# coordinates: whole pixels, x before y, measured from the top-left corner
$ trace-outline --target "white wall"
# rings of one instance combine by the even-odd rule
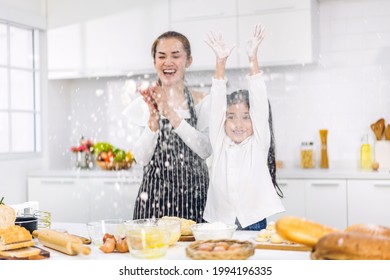
[[[42,141],[43,151],[39,155],[31,157],[0,157],[0,176],[2,179],[0,186],[0,197],[5,196],[4,202],[8,204],[16,204],[26,201],[27,197],[27,173],[33,170],[45,168],[48,162],[47,143],[46,141],[47,135],[46,127],[47,123],[45,119],[42,123],[43,130]],[[46,23],[45,10],[45,1],[37,0],[0,0],[0,18],[10,20],[15,20],[20,23],[17,19],[23,18],[22,23],[31,24],[38,27],[42,26]],[[41,89],[42,109],[47,106],[46,86],[47,82],[46,39],[45,33],[41,35],[40,45],[42,48],[40,53],[41,59]],[[43,120],[47,116],[45,111],[42,111]],[[2,13],[8,12],[5,16]]]

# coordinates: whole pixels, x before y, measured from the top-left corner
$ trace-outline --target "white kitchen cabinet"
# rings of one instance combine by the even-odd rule
[[[305,180],[305,211],[307,219],[333,227],[340,229],[346,228],[348,224],[347,219],[347,185],[346,180],[320,179],[322,180]]]
[[[38,201],[41,210],[51,212],[51,217],[53,222],[81,222],[85,223],[94,220],[118,218],[127,219],[132,219],[133,210],[135,199],[138,193],[138,189],[140,184],[140,178],[121,178],[65,177],[28,177],[28,199],[31,201]]]
[[[204,42],[208,32],[221,32],[227,44],[232,46],[237,44],[237,29],[236,6],[236,0],[219,0],[215,1],[201,0],[197,1],[187,0],[171,0],[171,29],[179,32],[186,36],[189,40],[191,45],[193,62],[189,70],[209,70],[215,68],[215,55],[211,48]],[[227,62],[227,68],[234,68],[238,67],[238,54],[234,50]]]
[[[137,196],[140,182],[120,179],[113,180],[111,179],[101,179],[103,180],[89,179],[88,191],[91,195],[89,196],[90,214],[90,220],[121,218],[127,220],[133,219],[133,211],[135,200]]]
[[[279,213],[274,215],[267,218],[268,221],[276,221],[280,218],[284,216],[290,216],[305,217],[305,180],[299,179],[289,179],[287,180],[281,180],[278,182],[279,186],[283,193],[284,197],[282,198],[282,202],[286,210],[285,212]]]
[[[275,221],[284,216],[294,216],[308,219],[322,224],[339,228],[343,228],[347,227],[346,180],[332,180],[292,179],[280,179],[279,184],[284,195],[282,202],[286,209],[286,211],[272,216],[268,218],[268,221]]]
[[[169,29],[169,0],[145,0],[143,1],[131,1],[126,8],[120,7],[114,12],[103,13],[104,16],[89,18],[86,13],[84,21],[78,18],[77,22],[67,25],[48,29],[48,74],[51,79],[88,77],[93,76],[102,76],[125,75],[149,72],[153,71],[153,61],[150,50],[153,42],[159,35]],[[114,11],[113,4],[106,10]],[[67,9],[64,13],[73,11],[71,9]],[[63,13],[60,17],[67,17]]]
[[[390,226],[390,180],[348,180],[348,217],[349,225],[365,223]]]
[[[85,222],[89,220],[90,210],[88,206],[89,200],[85,181],[70,177],[45,177],[37,178],[33,177],[28,179],[28,200],[33,201],[38,201],[40,210],[51,212],[51,218],[53,222]]]
[[[265,37],[259,49],[259,55],[261,66],[288,65],[312,63],[316,60],[318,49],[318,43],[316,39],[317,29],[317,20],[314,12],[316,1],[310,0],[284,0],[270,1],[241,0],[237,1],[238,7],[238,39],[239,61],[239,67],[247,67],[248,62],[245,51],[245,43],[251,35],[255,24],[260,23],[265,27]]]

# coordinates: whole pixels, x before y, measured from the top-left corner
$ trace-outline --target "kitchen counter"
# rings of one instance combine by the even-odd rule
[[[100,251],[98,247],[91,244],[91,253],[88,255],[84,255],[70,256],[43,246],[39,242],[36,238],[35,240],[37,246],[50,252],[50,258],[47,260],[125,260],[136,259],[128,253],[114,253],[106,254]],[[247,260],[310,260],[310,252],[289,251],[281,250],[262,250],[256,249],[254,255]],[[192,260],[186,256],[185,249],[191,242],[177,242],[169,248],[166,255],[158,260]],[[65,230],[72,234],[88,237],[86,224],[80,223],[53,223],[51,229],[64,231]],[[258,233],[255,231],[236,231],[233,238],[241,240],[253,240]]]
[[[314,168],[312,169],[302,169],[298,167],[286,167],[277,170],[277,175],[279,179],[364,179],[370,180],[377,179],[386,179],[390,180],[390,174],[389,170],[369,171],[363,171],[357,168],[341,167],[335,167],[327,169]],[[52,170],[54,169],[38,170],[29,172],[28,177],[60,177],[83,178],[142,178],[143,168],[139,165],[133,165],[129,170],[109,171],[96,168],[94,169],[62,169]]]
[[[280,179],[355,179],[370,180],[381,179],[390,180],[390,174],[389,170],[369,171],[363,171],[357,168],[336,168],[322,169],[318,168],[308,169],[304,169],[292,167],[293,168],[283,168],[277,170],[277,177]]]
[[[32,171],[28,173],[28,177],[62,177],[83,178],[95,178],[99,177],[104,178],[120,178],[137,177],[142,178],[142,167],[139,165],[133,165],[130,169],[126,170],[105,170],[97,168],[91,169],[50,169],[38,170]]]

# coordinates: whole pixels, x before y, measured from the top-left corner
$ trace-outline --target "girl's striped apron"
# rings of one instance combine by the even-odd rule
[[[143,179],[138,194],[135,204],[133,219],[155,218],[159,218],[163,216],[174,216],[193,220],[197,222],[203,222],[202,217],[205,204],[208,186],[209,182],[208,169],[205,161],[189,148],[173,130],[173,128],[168,120],[160,118],[157,145],[153,156],[149,164],[144,167]],[[186,87],[184,91],[191,117],[187,121],[191,126],[196,127],[197,122],[197,118],[192,97],[188,89]],[[193,142],[197,139],[191,139]]]

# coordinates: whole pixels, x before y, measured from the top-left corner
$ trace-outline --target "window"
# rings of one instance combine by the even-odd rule
[[[38,57],[39,46],[38,42],[39,30],[0,21],[0,136],[0,155],[10,154],[31,153],[41,152],[40,129],[41,116],[40,112],[39,71],[39,61]]]

